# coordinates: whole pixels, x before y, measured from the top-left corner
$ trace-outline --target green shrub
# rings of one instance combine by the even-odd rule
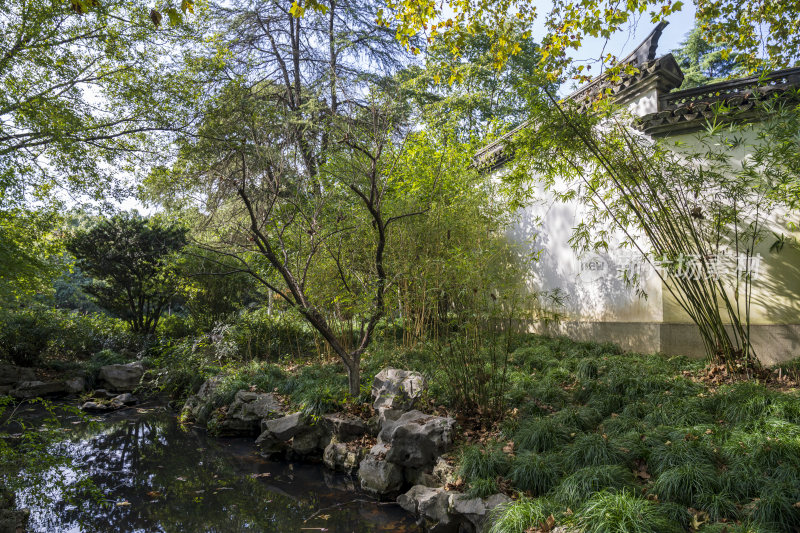
[[[637,497],[630,491],[623,490],[618,492],[604,491],[597,493],[576,513],[578,525],[583,533],[667,533],[682,530],[678,524],[670,521],[657,504]]]
[[[516,456],[512,462],[508,475],[514,486],[520,490],[529,492],[536,497],[545,494],[557,483],[559,476],[557,465],[557,459],[553,456],[545,456],[529,451],[523,451]]]
[[[52,309],[41,306],[33,306],[28,308],[0,311],[0,359],[5,359],[22,366],[30,366],[39,362],[41,358],[57,357],[61,360],[67,359],[76,360],[85,359],[102,349],[123,350],[139,350],[139,341],[129,333],[127,327],[123,322],[100,313],[89,315],[84,315],[75,311]]]
[[[688,506],[695,506],[699,496],[714,494],[718,489],[718,476],[715,468],[702,464],[696,465],[686,463],[668,469],[658,476],[650,492],[656,493],[661,500],[672,500]]]
[[[563,502],[571,508],[575,509],[593,494],[603,489],[618,490],[632,488],[635,481],[630,470],[619,465],[602,465],[586,467],[578,470],[563,480],[556,490],[556,498]]]
[[[522,422],[518,430],[514,436],[513,440],[517,449],[524,450],[528,450],[540,453],[548,451],[568,441],[572,432],[569,428],[559,423],[551,417],[544,417],[536,419],[530,420]]]
[[[492,445],[485,447],[477,445],[467,445],[462,448],[459,460],[458,474],[468,482],[479,479],[495,479],[496,477],[505,475],[508,470],[510,463],[509,457],[496,445]]]

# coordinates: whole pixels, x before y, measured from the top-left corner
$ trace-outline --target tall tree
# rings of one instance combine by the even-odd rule
[[[737,59],[735,55],[730,55],[723,47],[709,43],[705,38],[701,26],[698,25],[689,33],[678,49],[672,52],[684,75],[684,79],[680,89],[687,89],[719,81],[743,73],[745,67]]]
[[[228,81],[209,108],[196,138],[185,138],[180,159],[170,172],[152,174],[151,188],[162,191],[160,198],[199,194],[216,238],[206,242],[207,247],[237,260],[240,265],[229,272],[247,272],[307,319],[346,366],[352,395],[359,394],[360,360],[385,309],[384,299],[388,277],[384,262],[390,225],[407,214],[390,212],[387,198],[395,188],[393,165],[406,128],[403,104],[398,105],[392,75],[409,57],[395,38],[393,30],[374,25],[376,5],[365,0],[328,0],[303,13],[305,4],[283,0],[274,2],[239,1],[214,8],[231,50],[225,72]],[[345,334],[339,324],[357,322],[355,335]],[[342,291],[323,290],[331,283]]]
[[[122,213],[101,221],[86,231],[80,231],[71,237],[67,244],[68,250],[76,257],[78,266],[95,279],[85,290],[93,295],[101,307],[127,321],[135,333],[154,334],[162,313],[178,290],[180,274],[176,266],[176,256],[186,244],[187,228],[155,218],[147,219],[135,213]]]
[[[156,158],[165,154],[157,134],[173,132],[188,124],[189,105],[200,94],[195,73],[184,60],[192,55],[186,52],[184,39],[190,31],[182,26],[155,28],[149,17],[149,9],[143,2],[122,0],[103,2],[47,2],[36,0],[1,0],[0,5],[0,120],[0,209],[7,209],[34,200],[52,199],[54,189],[62,194],[89,195],[98,198],[122,194],[121,169],[132,171],[143,162],[141,157]],[[82,6],[93,5],[89,13],[81,15]],[[199,48],[207,46],[199,38],[192,47]]]

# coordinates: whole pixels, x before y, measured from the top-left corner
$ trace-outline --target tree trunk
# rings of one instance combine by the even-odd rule
[[[360,394],[360,362],[358,357],[356,360],[347,365],[349,389],[349,393],[353,398],[357,398]]]

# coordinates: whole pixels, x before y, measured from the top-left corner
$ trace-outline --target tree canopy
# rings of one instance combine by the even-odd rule
[[[179,289],[179,274],[176,262],[176,256],[186,244],[187,228],[155,218],[147,219],[135,213],[123,213],[101,221],[87,230],[76,232],[67,243],[67,248],[75,257],[82,270],[93,277],[93,282],[84,289],[95,297],[99,305],[130,324],[132,331],[145,334],[155,333],[161,315]]]

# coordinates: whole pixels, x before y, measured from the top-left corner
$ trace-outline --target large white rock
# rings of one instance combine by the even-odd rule
[[[144,365],[139,361],[126,364],[121,364],[107,365],[100,368],[98,378],[99,382],[105,385],[108,389],[119,392],[128,392],[132,391],[139,386],[142,377],[144,373]]]
[[[432,468],[438,457],[445,453],[452,443],[455,422],[453,418],[428,415],[418,411],[411,411],[404,414],[395,421],[387,421],[379,435],[380,442],[389,443],[390,447],[386,456],[386,460],[404,467],[417,468]]]
[[[404,412],[413,409],[426,387],[425,379],[420,373],[400,369],[388,368],[380,371],[374,378],[371,392],[374,399],[373,407],[379,415],[382,421],[395,419]]]

